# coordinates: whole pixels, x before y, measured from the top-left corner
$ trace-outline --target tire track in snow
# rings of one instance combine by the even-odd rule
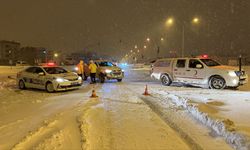
[[[178,133],[181,138],[194,150],[202,150],[203,148],[197,143],[187,134],[172,121],[164,112],[159,109],[160,107],[157,103],[153,103],[154,99],[154,97],[150,96],[149,97],[145,96],[141,95],[143,94],[138,94],[138,91],[137,93],[138,97],[150,107],[152,111],[156,113],[161,119],[177,133]],[[134,92],[134,91],[127,87],[126,88],[126,89],[132,91],[130,92]]]
[[[197,143],[187,134],[173,122],[172,121],[166,114],[165,116],[165,113],[160,110],[158,105],[155,103],[154,103],[148,98],[144,96],[139,96],[155,113],[159,115],[159,117],[163,119],[167,124],[168,125],[179,134],[182,139],[187,142],[188,145],[194,150],[202,150],[202,147]]]
[[[36,130],[31,132],[27,135],[18,143],[12,148],[12,150],[29,149],[30,149],[39,142],[40,138],[41,139],[47,138],[46,137],[51,135],[51,133],[57,132],[55,128],[52,128],[58,123],[57,120],[53,120],[51,121],[44,121],[43,125]]]
[[[76,148],[82,149],[83,145],[84,145],[81,139],[81,138],[76,139],[77,135],[78,133],[80,138],[82,135],[79,124],[78,119],[81,114],[81,112],[79,108],[80,107],[84,106],[87,102],[82,100],[75,104],[74,105],[75,102],[61,109],[58,113],[53,115],[53,114],[49,115],[46,120],[42,121],[41,120],[42,124],[38,127],[28,133],[18,142],[11,148],[12,150],[27,149],[45,149],[64,148],[64,146],[69,146],[73,138],[74,142],[73,140],[74,145],[79,145],[75,143],[80,142],[79,147]],[[90,88],[85,92],[83,93],[83,97],[87,97],[85,96],[91,94],[91,88]],[[55,104],[52,105],[45,109],[48,109],[53,108]],[[100,86],[97,85],[96,88],[98,89]],[[73,93],[73,94],[77,92],[77,91]]]
[[[143,100],[139,98],[137,94],[127,88],[126,89],[126,84],[122,83],[113,84],[107,83],[103,85],[103,90],[105,94],[101,95],[102,99],[101,100],[105,105],[106,109],[111,111],[110,119],[111,123],[110,125],[112,129],[110,135],[111,137],[106,138],[111,138],[110,142],[111,146],[109,149],[117,149],[126,147],[128,149],[150,149],[158,147],[158,149],[169,148],[175,143],[179,143],[180,144],[176,147],[189,149],[186,143],[177,135],[176,135],[174,130],[167,125],[159,118],[157,114],[150,109],[143,101]]]
[[[77,121],[79,129],[79,130],[81,137],[81,149],[83,149],[83,150],[88,148],[88,136],[87,138],[88,132],[88,121],[86,120],[88,112],[91,108],[91,107],[96,105],[100,102],[97,99],[93,100],[94,99],[89,99],[87,103],[83,106],[84,107],[78,110],[82,112],[82,114],[77,117]]]

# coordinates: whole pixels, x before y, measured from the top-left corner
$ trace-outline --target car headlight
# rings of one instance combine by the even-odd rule
[[[69,80],[62,78],[61,78],[56,78],[56,81],[59,82],[64,82]]]
[[[74,70],[77,71],[79,70],[78,67],[75,67]]]
[[[111,73],[112,71],[113,70],[106,69],[105,72],[107,73]]]
[[[236,77],[237,76],[235,72],[234,71],[230,71],[228,72],[229,76],[234,77]]]
[[[121,71],[124,72],[123,68]]]
[[[79,75],[78,80],[82,80],[82,76],[81,78]]]

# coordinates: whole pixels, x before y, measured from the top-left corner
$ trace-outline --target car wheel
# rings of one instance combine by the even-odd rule
[[[163,85],[168,86],[172,83],[172,81],[168,75],[167,74],[163,74],[161,77],[161,81]]]
[[[23,80],[20,80],[19,83],[18,87],[19,85],[19,89],[26,89],[25,84]]]
[[[101,83],[104,83],[105,81],[105,76],[102,74],[100,74],[99,77]]]
[[[50,82],[49,81],[46,85],[46,91],[50,93],[54,92],[55,91],[54,88],[53,84]]]
[[[213,76],[215,77],[211,77],[209,81],[209,88],[214,89],[224,89],[226,85],[226,83],[224,79],[222,77],[218,76]]]
[[[118,82],[121,82],[123,80],[121,79],[117,79]]]

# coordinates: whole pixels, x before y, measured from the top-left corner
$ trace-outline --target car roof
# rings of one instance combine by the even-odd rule
[[[64,67],[56,66],[41,66],[37,65],[39,66],[30,66],[27,68],[35,67],[46,68],[44,67],[49,68],[57,68],[58,67],[62,68]]]
[[[113,61],[103,60],[94,60],[94,62],[111,62]]]
[[[158,59],[155,61],[167,60],[180,59],[209,59],[211,58],[206,58],[192,57],[182,57],[178,58],[164,58]]]

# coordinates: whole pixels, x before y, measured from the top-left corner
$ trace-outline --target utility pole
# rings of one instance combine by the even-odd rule
[[[181,57],[184,57],[185,56],[184,52],[185,48],[185,22],[183,22],[182,29],[182,44]]]

